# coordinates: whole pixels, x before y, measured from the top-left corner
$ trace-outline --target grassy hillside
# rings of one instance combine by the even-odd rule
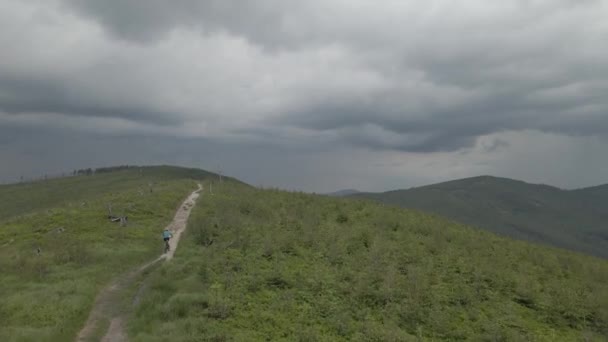
[[[430,212],[514,238],[543,243],[606,258],[608,257],[608,187],[601,187],[571,191],[567,191],[545,185],[536,185],[508,179],[485,176],[454,181],[411,189],[377,193],[356,194],[355,197],[373,199],[381,202]]]
[[[16,216],[48,208],[58,207],[64,204],[81,202],[102,195],[127,189],[138,188],[143,191],[149,191],[149,182],[165,181],[179,179],[201,179],[216,175],[202,170],[196,169],[167,166],[155,166],[151,167],[135,167],[124,170],[100,173],[95,175],[70,177],[18,184],[6,185],[0,185],[0,221]]]
[[[570,191],[571,195],[581,199],[585,204],[585,206],[593,211],[595,215],[596,215],[606,222],[608,222],[608,185],[599,186],[576,190]],[[608,228],[604,230],[604,234],[600,237],[607,241],[608,241]]]
[[[161,254],[160,231],[170,220],[183,199],[196,188],[195,181],[213,175],[203,171],[170,167],[149,167],[132,169],[89,176],[80,176],[34,183],[0,186],[0,307],[0,341],[71,341],[86,319],[98,291],[116,276]],[[126,228],[111,222],[106,218],[108,202],[112,204],[115,213],[128,215],[129,222]]]
[[[255,189],[227,184],[213,196],[205,194],[194,209],[185,238],[171,263],[161,265],[143,287],[139,305],[129,325],[129,333],[134,341],[441,341],[467,340],[494,341],[604,341],[608,331],[608,261],[504,238],[415,211],[381,206],[371,202]]]

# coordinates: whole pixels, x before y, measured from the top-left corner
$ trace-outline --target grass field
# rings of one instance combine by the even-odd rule
[[[202,179],[216,175],[202,170],[165,166],[153,166],[151,167],[133,167],[129,169],[106,173],[102,173],[92,176],[83,176],[60,178],[50,180],[8,185],[0,185],[0,222],[9,218],[49,208],[55,208],[67,204],[72,204],[96,198],[102,195],[119,192],[123,189],[137,189],[143,191],[149,191],[149,184],[155,182],[182,179]]]
[[[464,340],[485,341],[605,341],[608,332],[608,261],[560,250],[508,239],[415,211],[387,207],[362,200],[348,200],[270,190],[258,190],[227,182],[214,196],[204,195],[195,208],[175,259],[157,268],[146,282],[139,306],[129,324],[129,333],[133,341],[450,341]]]
[[[98,291],[111,280],[128,270],[161,254],[162,242],[159,237],[162,229],[170,220],[181,202],[196,186],[194,179],[203,179],[211,174],[202,171],[169,167],[150,167],[133,169],[89,176],[79,176],[33,183],[0,186],[0,307],[0,341],[71,341],[84,322]],[[108,204],[112,205],[114,215],[128,215],[129,221],[126,227],[108,221]]]

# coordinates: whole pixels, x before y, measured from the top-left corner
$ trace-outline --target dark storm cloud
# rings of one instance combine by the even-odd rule
[[[420,33],[442,33],[436,36],[423,38],[427,40],[447,40],[451,37],[442,28],[457,28],[456,32],[471,35],[487,34],[488,31],[473,32],[481,24],[493,29],[500,27],[505,31],[511,29],[510,24],[525,28],[545,20],[550,20],[566,11],[574,11],[587,8],[602,10],[601,0],[514,0],[504,6],[492,4],[488,5],[476,0],[451,4],[445,1],[430,0],[425,4],[415,1],[390,2],[350,1],[329,1],[313,0],[309,1],[269,0],[248,1],[232,0],[149,0],[144,2],[136,0],[63,0],[69,7],[99,22],[111,33],[120,38],[136,41],[149,42],[160,38],[176,27],[194,28],[207,32],[227,31],[267,46],[295,46],[312,42],[321,43],[336,41],[343,43],[363,44],[379,46],[407,35],[407,30],[422,28],[429,31]],[[430,24],[411,28],[402,18],[417,24],[430,19]],[[475,23],[480,19],[487,19],[482,23]],[[496,37],[503,38],[501,31]],[[479,14],[488,16],[479,19]],[[496,19],[497,23],[492,23],[491,19]],[[441,18],[442,23],[434,21]],[[454,46],[454,41],[447,45]]]
[[[606,142],[608,131],[608,47],[607,2],[562,0],[463,1],[273,0],[248,1],[226,0],[106,0],[0,0],[0,125],[39,126],[115,139],[132,136],[178,146],[174,139],[191,146],[181,154],[195,153],[194,145],[217,146],[230,142],[237,169],[238,145],[246,156],[258,143],[275,153],[258,153],[260,162],[274,160],[275,166],[295,152],[321,155],[322,151],[352,150],[396,159],[403,155],[441,155],[450,172],[441,177],[465,176],[469,172],[489,172],[478,165],[497,165],[485,160],[472,160],[468,168],[445,157],[451,152],[496,155],[523,148],[513,140],[531,141],[546,154],[541,144],[585,146],[582,140]],[[130,153],[149,155],[151,161],[167,158],[141,148]],[[376,165],[409,165],[400,160],[374,160]],[[335,156],[306,159],[332,162]],[[11,145],[11,139],[0,136],[0,144]],[[425,179],[426,170],[419,170],[416,179]],[[530,138],[535,133],[544,138]]]
[[[359,145],[367,145],[375,149],[386,148],[416,152],[451,151],[473,145],[476,137],[503,131],[531,129],[570,135],[601,135],[608,136],[608,103],[603,95],[608,91],[605,86],[587,87],[583,93],[570,95],[566,94],[550,99],[544,99],[534,92],[551,91],[553,88],[536,88],[529,85],[518,84],[507,87],[503,85],[497,89],[489,85],[483,89],[475,89],[476,94],[471,100],[459,101],[443,106],[434,105],[432,98],[420,108],[408,108],[408,94],[404,91],[401,99],[394,93],[389,96],[378,94],[376,98],[381,100],[369,102],[354,97],[338,103],[331,101],[314,104],[314,107],[281,118],[279,123],[320,131],[348,131],[343,137]],[[371,125],[382,129],[376,131],[377,137],[367,135],[355,128]],[[382,143],[383,132],[402,137],[401,141]],[[408,135],[423,134],[424,139],[408,139]]]
[[[13,79],[0,74],[0,111],[15,115],[22,113],[58,113],[77,116],[90,116],[114,118],[123,118],[134,121],[142,121],[157,124],[176,124],[177,122],[171,114],[166,112],[159,112],[150,108],[131,106],[124,106],[116,105],[111,102],[101,103],[94,99],[94,93],[87,98],[80,94],[76,94],[67,86],[54,80]]]
[[[100,24],[111,36],[152,50],[179,30],[198,32],[191,39],[216,39],[243,38],[254,49],[263,48],[253,56],[269,67],[244,78],[226,81],[221,74],[235,67],[227,58],[224,68],[206,71],[216,74],[205,88],[161,102],[155,100],[185,83],[189,70],[197,65],[182,65],[183,75],[152,76],[155,66],[165,70],[164,63],[174,63],[143,54],[150,66],[140,67],[134,58],[116,58],[109,66],[105,60],[97,61],[92,72],[86,69],[82,76],[59,76],[59,80],[39,79],[16,79],[0,82],[0,108],[7,112],[48,111],[69,114],[120,117],[142,122],[179,124],[197,118],[205,123],[239,112],[229,123],[239,122],[238,128],[223,128],[227,133],[256,131],[249,121],[258,121],[270,126],[269,130],[300,129],[359,146],[415,152],[454,151],[474,144],[477,137],[503,131],[529,129],[577,135],[607,135],[608,103],[604,95],[608,89],[607,45],[608,29],[601,25],[599,12],[607,8],[600,1],[515,1],[497,5],[481,1],[467,1],[457,5],[440,1],[389,3],[318,1],[309,2],[268,0],[249,2],[228,0],[128,1],[65,0],[63,4],[79,15]],[[100,77],[99,86],[121,88],[120,79],[139,69],[145,74],[143,82],[159,85],[151,89],[124,86],[126,94],[133,94],[137,100],[121,99],[115,103],[116,93],[98,97],[94,85],[80,92],[78,79]],[[278,88],[262,94],[252,94],[234,81],[257,84],[265,73],[271,75]],[[255,107],[267,97],[280,97],[281,105],[270,110]],[[325,50],[330,52],[303,66],[301,60]],[[334,69],[324,66],[335,54],[339,55]],[[194,102],[187,109],[178,105],[183,99]],[[273,62],[285,62],[282,69],[273,70]],[[194,53],[189,59],[178,61],[197,63]],[[303,69],[297,77],[289,74],[298,68]],[[220,95],[210,95],[208,89],[220,90]],[[303,79],[308,71],[315,79]],[[203,73],[191,77],[209,78]],[[135,48],[119,44],[115,48]],[[76,86],[68,85],[76,77]],[[223,103],[215,108],[209,103]],[[231,54],[230,49],[219,54]],[[588,26],[575,25],[582,21]]]
[[[160,39],[169,31],[176,27],[191,27],[209,32],[222,31],[231,31],[242,35],[250,32],[252,37],[266,37],[265,41],[271,41],[280,27],[286,5],[283,1],[276,0],[248,1],[226,0],[208,0],[204,1],[192,0],[169,1],[159,0],[151,0],[143,2],[138,0],[110,0],[106,1],[86,0],[66,0],[66,2],[79,12],[97,20],[113,34],[120,38],[146,43]]]

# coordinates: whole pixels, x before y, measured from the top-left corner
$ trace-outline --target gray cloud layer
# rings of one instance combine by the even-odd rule
[[[0,62],[0,125],[40,125],[100,133],[172,138],[185,137],[220,143],[283,146],[295,151],[340,148],[361,149],[383,153],[434,153],[476,151],[484,138],[514,132],[543,132],[549,135],[605,140],[608,136],[608,27],[608,4],[604,1],[541,0],[483,1],[395,1],[339,0],[283,1],[277,0],[245,1],[221,0],[195,1],[0,0],[0,43],[5,54]],[[509,147],[510,142],[503,137],[483,141],[485,154]]]

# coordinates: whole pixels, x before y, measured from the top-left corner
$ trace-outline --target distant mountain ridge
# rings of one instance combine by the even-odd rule
[[[360,191],[353,189],[343,189],[345,190],[341,190],[333,192],[327,194],[328,196],[337,197],[342,197],[354,195],[360,193]]]
[[[480,176],[403,190],[398,190],[381,193],[357,193],[350,197],[366,198],[403,207],[412,208],[440,215],[461,222],[514,238],[560,247],[601,257],[608,258],[608,185],[604,185],[574,190],[563,190],[552,186],[540,184],[532,184],[512,179],[489,176]]]

